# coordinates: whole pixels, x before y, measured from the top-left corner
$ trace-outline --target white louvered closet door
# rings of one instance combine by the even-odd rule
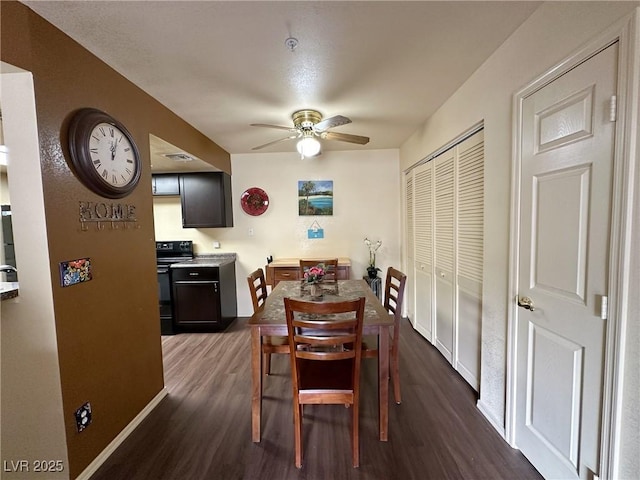
[[[455,306],[454,301],[454,269],[455,219],[454,212],[455,190],[455,173],[454,150],[449,150],[434,160],[435,184],[435,253],[435,328],[434,343],[449,362],[453,364]]]
[[[407,252],[406,256],[407,264],[411,269],[407,276],[407,283],[405,287],[405,309],[415,329],[416,328],[417,316],[415,306],[415,275],[413,275],[413,266],[415,262],[415,255],[414,250],[415,246],[414,235],[414,179],[413,172],[410,171],[405,174],[405,188],[404,192],[405,196],[405,222],[406,244]]]
[[[484,136],[481,130],[438,156],[407,173],[406,178],[408,269],[414,283],[410,290],[414,327],[426,338],[431,341],[473,388],[479,390],[482,303],[484,199]]]
[[[414,209],[415,259],[414,263],[415,281],[415,329],[432,342],[432,328],[433,316],[432,312],[433,302],[433,222],[433,166],[430,162],[417,167],[414,171]]]
[[[457,298],[458,302],[457,329],[458,334],[455,367],[467,381],[471,385],[478,391],[479,385],[482,303],[484,199],[484,153],[483,130],[476,134],[458,145],[458,164],[457,243]]]

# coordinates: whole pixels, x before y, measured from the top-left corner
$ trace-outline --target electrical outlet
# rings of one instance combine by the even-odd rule
[[[87,402],[76,410],[75,413],[76,427],[78,432],[81,432],[92,423],[92,415],[91,406],[89,402]]]
[[[253,228],[249,228],[248,231],[248,235],[250,236],[254,236],[254,230]]]

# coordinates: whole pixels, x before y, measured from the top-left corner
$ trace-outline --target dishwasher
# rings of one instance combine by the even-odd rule
[[[233,264],[216,267],[192,267],[172,268],[172,282],[174,325],[179,332],[203,332],[224,330],[235,317],[236,313],[235,296],[235,269]],[[225,278],[230,276],[229,270],[233,271],[233,278]]]

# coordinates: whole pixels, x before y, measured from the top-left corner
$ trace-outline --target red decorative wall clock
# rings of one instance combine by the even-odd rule
[[[245,213],[254,216],[258,216],[264,213],[267,209],[269,205],[269,198],[266,192],[258,187],[252,187],[244,191],[240,199],[241,206]]]

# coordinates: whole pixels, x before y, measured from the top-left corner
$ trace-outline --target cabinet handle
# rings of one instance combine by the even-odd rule
[[[281,275],[284,277],[289,277],[292,275],[289,273],[282,273]]]
[[[192,276],[199,276],[199,272],[189,272],[189,275]]]

